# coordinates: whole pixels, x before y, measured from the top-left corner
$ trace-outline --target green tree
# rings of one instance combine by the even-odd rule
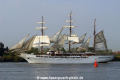
[[[109,53],[113,53],[111,49],[108,50]]]
[[[61,51],[66,52],[66,51],[63,46],[61,49]]]
[[[88,51],[93,52],[93,47],[88,47]]]
[[[72,52],[76,52],[76,48],[71,48],[71,52],[74,53]]]
[[[9,49],[8,48],[7,46],[5,49],[5,50],[7,53]]]
[[[0,43],[0,55],[2,58],[4,51],[4,45],[1,41]]]

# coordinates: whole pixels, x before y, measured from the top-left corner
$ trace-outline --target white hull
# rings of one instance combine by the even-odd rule
[[[35,56],[37,55],[26,54],[22,54],[19,56],[27,60],[29,64],[30,63],[45,63],[60,64],[74,64],[89,63],[94,63],[94,62],[96,58],[97,62],[108,62],[112,60],[113,60],[114,56],[112,55],[100,56],[102,55],[98,56],[69,56],[67,57],[63,56],[62,58],[58,56],[57,57],[53,56],[45,55],[37,57]]]

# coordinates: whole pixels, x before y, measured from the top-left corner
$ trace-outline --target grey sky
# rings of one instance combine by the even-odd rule
[[[80,38],[83,34],[87,33],[85,40],[91,36],[92,36],[90,43],[90,46],[93,46],[93,32],[94,20],[96,17],[96,31],[98,32],[102,30],[104,30],[105,36],[107,40],[108,48],[113,50],[114,51],[120,51],[120,36],[119,38],[120,30],[120,4],[119,6],[120,0],[0,0],[0,42],[2,42],[5,44],[5,48],[7,45],[9,48],[16,44],[17,43],[29,33],[31,33],[30,37],[31,36],[39,32],[35,30],[35,27],[42,26],[38,24],[35,23],[41,21],[41,17],[44,16],[44,21],[48,22],[47,23],[43,25],[49,29],[45,30],[45,34],[50,36],[50,37],[64,26],[68,25],[70,24],[63,21],[68,20],[69,20],[69,17],[66,17],[66,15],[70,14],[70,9],[72,10],[72,14],[75,15],[75,16],[71,18],[77,22],[75,22],[71,24],[78,27],[72,29],[72,33],[76,34],[80,34],[79,35]],[[69,29],[67,28],[65,28],[62,33],[69,33]]]

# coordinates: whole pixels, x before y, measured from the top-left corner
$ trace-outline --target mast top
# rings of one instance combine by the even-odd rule
[[[41,24],[39,23],[43,24],[41,23],[46,23],[48,22],[43,22],[43,15],[42,17],[42,22],[37,22],[37,24]]]
[[[96,18],[94,21],[94,40],[93,49],[93,53],[95,50],[95,37],[96,33],[95,28]]]
[[[74,15],[72,15],[72,11],[69,13],[71,14],[66,16],[70,17],[70,19],[71,20],[67,20],[64,22],[69,22],[70,24],[69,26],[62,26],[66,28],[69,27],[67,28],[75,27],[77,26],[71,26],[71,21],[72,22],[76,22],[75,21],[71,19],[71,15],[72,16],[76,16]]]
[[[96,19],[94,21],[94,26],[95,28]]]
[[[47,23],[48,22],[43,22],[43,15],[42,17],[42,22],[37,22],[37,24],[41,24],[41,27],[37,27],[35,28],[36,30],[40,29],[44,30],[42,29],[47,29],[47,27],[43,27],[43,23]]]

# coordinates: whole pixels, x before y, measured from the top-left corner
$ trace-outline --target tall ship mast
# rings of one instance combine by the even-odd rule
[[[95,34],[96,36],[95,26],[96,18],[94,21],[94,41],[93,48],[93,52],[94,54],[95,44]]]
[[[73,27],[77,27],[76,26],[72,26],[71,23],[74,22],[76,22],[72,20],[72,16],[76,16],[74,15],[72,15],[72,11],[69,13],[71,14],[66,16],[71,17],[69,18],[71,19],[64,22],[69,22],[71,24],[68,26],[64,26],[62,27],[69,28],[70,32],[69,37],[71,37],[71,33],[72,35],[71,30]],[[71,41],[69,41],[68,45],[69,43],[69,53],[71,50]],[[72,28],[71,29],[71,27],[72,27]]]
[[[96,18],[94,21],[94,40],[93,49],[93,53],[97,51],[98,52],[99,51],[103,51],[107,52],[108,50],[105,37],[103,31],[103,30],[96,34],[95,26],[96,22]]]
[[[41,27],[37,27],[36,29],[41,29],[42,35],[41,37],[44,37],[43,30],[46,29],[47,29],[47,27],[43,27],[43,23],[47,23],[45,22],[43,22],[43,15],[42,17],[42,22],[37,22],[37,24],[41,24]],[[43,54],[43,44],[42,46],[43,42],[41,42],[41,54]],[[40,41],[40,38],[39,39]]]

